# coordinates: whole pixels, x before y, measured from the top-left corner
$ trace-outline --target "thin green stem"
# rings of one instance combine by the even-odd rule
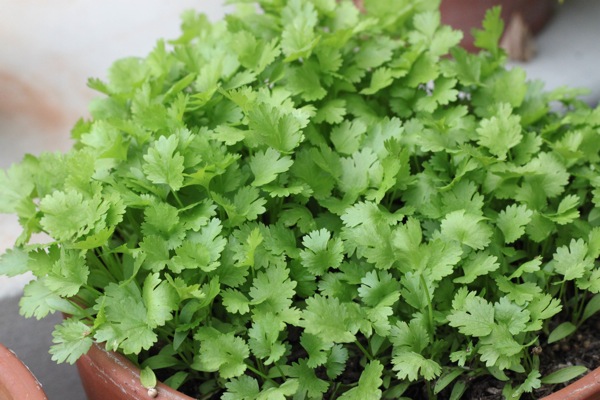
[[[171,192],[173,195],[180,208],[185,208],[184,204],[183,203],[176,192],[175,191],[171,191]]]
[[[424,277],[423,274],[420,274],[420,282],[426,296],[427,301],[429,327],[429,332],[430,338],[433,338],[434,328],[433,310],[432,303],[429,291]]]
[[[361,351],[367,358],[369,361],[373,361],[373,358],[363,345],[357,340],[354,341],[356,342],[354,342]]]
[[[247,368],[252,372],[259,376],[265,380],[267,380],[276,385],[278,386],[280,385],[271,378],[262,372],[252,366],[251,364],[247,363],[246,364]]]

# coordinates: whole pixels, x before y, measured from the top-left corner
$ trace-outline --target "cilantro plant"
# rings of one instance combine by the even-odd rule
[[[475,39],[482,52],[471,55],[457,46],[462,34],[440,24],[438,1],[366,1],[364,15],[349,1],[319,0],[238,1],[237,11],[216,24],[192,12],[184,14],[181,37],[169,42],[159,41],[147,58],[125,58],[112,65],[107,82],[91,79],[88,85],[105,95],[90,104],[92,119],[78,122],[72,132],[75,143],[70,152],[29,156],[0,175],[0,211],[17,214],[24,229],[14,248],[1,257],[0,270],[9,276],[31,271],[37,279],[27,285],[20,305],[23,316],[41,318],[56,310],[68,316],[54,331],[53,360],[73,363],[96,341],[133,359],[151,382],[154,372],[169,385],[202,399],[337,399],[460,398],[475,377],[490,375],[505,382],[504,394],[514,399],[541,386],[582,373],[581,368],[542,377],[538,353],[530,350],[567,336],[600,307],[600,270],[596,261],[600,253],[600,108],[591,109],[567,89],[546,93],[539,82],[528,82],[522,69],[505,69],[505,55],[497,44],[503,28],[497,8],[488,13]],[[42,231],[53,239],[48,243],[32,243],[31,236]]]

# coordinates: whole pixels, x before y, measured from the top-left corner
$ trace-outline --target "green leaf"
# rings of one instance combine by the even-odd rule
[[[140,383],[146,388],[155,388],[157,384],[157,380],[156,376],[154,372],[151,368],[146,366],[146,367],[140,370]]]
[[[288,156],[283,156],[276,150],[269,148],[262,152],[258,152],[251,157],[249,164],[251,170],[255,178],[251,185],[256,186],[262,186],[275,180],[278,175],[289,170],[293,163],[292,159]]]
[[[76,309],[65,299],[61,298],[58,294],[49,289],[45,284],[45,278],[39,278],[28,283],[24,288],[23,296],[19,303],[21,315],[29,318],[33,316],[37,319],[45,318],[48,314],[58,311],[69,313]]]
[[[79,291],[81,287],[87,283],[88,277],[90,272],[85,260],[80,252],[76,251],[62,250],[61,256],[54,264],[51,271],[46,278],[45,284],[48,288],[62,297],[71,297],[76,295]]]
[[[263,359],[265,365],[269,365],[275,363],[283,356],[286,351],[286,347],[279,338],[280,332],[285,328],[285,324],[281,323],[273,314],[268,313],[254,315],[252,327],[248,331],[248,344],[253,354],[260,359]]]
[[[554,343],[561,340],[575,332],[577,328],[573,323],[569,322],[563,322],[555,328],[550,333],[548,337],[548,344]]]
[[[532,393],[534,389],[537,389],[541,387],[542,383],[540,379],[541,374],[538,370],[534,369],[528,375],[524,382],[516,388],[512,395],[514,397],[519,397],[523,393]]]
[[[262,143],[284,154],[288,154],[297,147],[304,138],[302,133],[302,129],[306,123],[301,116],[283,112],[278,108],[264,104],[260,104],[254,108],[248,115],[249,125],[250,129],[255,133]]]
[[[223,304],[226,308],[228,312],[235,314],[236,313],[245,314],[249,312],[249,301],[245,295],[241,292],[234,289],[226,289],[220,292]]]
[[[587,254],[587,246],[582,239],[572,239],[568,247],[566,246],[562,246],[557,249],[553,257],[553,262],[554,270],[561,275],[563,275],[565,280],[571,280],[583,277],[584,273],[594,268],[594,262]]]
[[[494,56],[498,56],[499,47],[498,47],[500,39],[504,29],[504,23],[500,15],[501,13],[501,7],[497,6],[488,10],[485,15],[483,22],[482,21],[483,30],[478,30],[476,29],[472,32],[475,39],[474,44],[479,48],[490,51]]]
[[[402,321],[397,322],[391,329],[389,340],[393,344],[395,349],[401,352],[410,350],[416,353],[421,353],[431,343],[431,339],[429,336],[427,327],[420,319],[413,319],[407,324],[406,322]]]
[[[541,379],[541,383],[551,385],[555,384],[559,384],[567,382],[588,371],[587,367],[583,366],[569,366],[560,369],[549,374],[545,376]]]
[[[249,295],[252,300],[251,304],[261,309],[266,312],[270,311],[275,314],[277,314],[285,310],[290,310],[292,302],[291,298],[296,294],[295,290],[297,282],[290,279],[289,270],[281,265],[273,266],[264,271],[259,272],[253,282],[252,286],[249,291]]]
[[[147,311],[147,323],[153,327],[162,326],[173,318],[173,311],[179,308],[179,298],[175,289],[166,280],[162,280],[158,272],[147,276],[144,281],[142,297]]]
[[[449,79],[441,77],[435,81],[432,93],[418,99],[415,105],[415,108],[420,111],[431,113],[437,109],[440,106],[446,105],[456,100],[459,92],[454,88],[457,82],[455,79]]]
[[[326,341],[330,341],[334,343],[349,343],[355,341],[356,328],[349,309],[345,303],[340,303],[338,299],[318,295],[306,299],[307,308],[302,312],[301,326],[305,327],[305,332],[316,335]],[[337,318],[330,318],[333,314]]]
[[[520,122],[520,116],[514,115],[510,104],[502,103],[497,106],[497,110],[491,118],[481,120],[480,127],[476,129],[479,136],[478,143],[482,146],[488,148],[490,152],[501,160],[505,160],[510,149],[514,147],[521,142],[522,136],[522,130]]]
[[[393,83],[394,78],[394,74],[390,68],[382,67],[375,70],[372,74],[370,84],[367,88],[364,89],[359,93],[367,95],[372,95],[389,86]]]
[[[447,240],[455,240],[476,250],[482,250],[489,244],[492,232],[489,226],[484,222],[482,217],[466,213],[465,210],[458,210],[447,214],[441,223],[440,230],[440,236]]]
[[[465,274],[463,277],[455,278],[453,281],[457,283],[467,284],[473,282],[478,276],[487,275],[491,272],[495,271],[501,266],[498,262],[497,257],[489,255],[487,252],[476,252],[467,260],[466,260],[462,267]]]
[[[157,335],[153,330],[154,324],[150,324],[147,318],[148,311],[145,306],[139,288],[132,282],[122,286],[112,283],[105,288],[105,295],[96,300],[98,309],[102,309],[107,320],[101,324],[94,335],[95,340],[102,342],[107,342],[107,348],[112,350],[121,349],[124,354],[136,354],[151,347],[157,341]]]
[[[459,332],[466,335],[480,337],[486,336],[490,334],[494,327],[494,307],[483,298],[476,296],[475,292],[470,292],[458,309],[455,307],[456,297],[453,303],[454,310],[447,318],[451,326],[458,328]]]
[[[350,155],[359,150],[363,138],[367,130],[366,126],[360,119],[355,119],[351,121],[346,120],[332,128],[330,136],[332,142],[338,152],[346,155]]]
[[[327,391],[330,385],[328,382],[317,377],[315,370],[307,365],[306,359],[301,359],[297,362],[293,363],[283,371],[289,376],[293,378],[298,378],[299,386],[297,393],[301,395],[304,394],[310,398],[322,398]]]
[[[40,202],[39,208],[43,215],[40,221],[41,226],[54,238],[57,240],[68,242],[89,233],[104,216],[108,211],[108,204],[102,201],[101,195],[95,195],[91,198],[73,189],[69,189],[65,191],[56,191],[51,194],[44,197]]]
[[[174,191],[178,191],[183,185],[184,158],[177,150],[179,142],[177,135],[171,135],[168,137],[162,136],[149,148],[147,154],[143,156],[146,162],[142,167],[146,176],[152,183],[159,184],[166,184]]]
[[[83,322],[73,318],[68,318],[58,325],[52,334],[54,344],[49,348],[52,355],[52,360],[58,363],[67,362],[73,365],[82,355],[87,353],[93,343],[92,337],[90,336],[91,328]]]
[[[141,230],[145,237],[154,236],[162,238],[168,249],[173,249],[179,246],[182,242],[185,235],[184,227],[180,223],[179,213],[177,209],[169,204],[160,202],[156,202],[147,207],[144,211],[144,221],[141,226]]]
[[[533,212],[524,205],[518,205],[514,204],[509,206],[504,210],[499,213],[497,220],[497,225],[504,235],[505,241],[507,244],[512,243],[521,237],[525,232],[525,227],[530,223]]]
[[[580,216],[580,212],[577,208],[579,204],[580,200],[579,196],[575,195],[566,195],[561,201],[555,214],[553,215],[546,215],[547,218],[560,225],[565,225],[572,222]]]
[[[516,335],[524,331],[527,324],[530,318],[530,313],[525,308],[511,302],[507,296],[499,298],[499,301],[494,304],[495,319],[499,325],[506,327],[511,334]]]
[[[487,367],[496,367],[501,370],[507,369],[519,364],[521,357],[520,355],[523,350],[524,346],[517,342],[513,336],[505,326],[495,326],[490,335],[481,338],[478,352],[481,359]]]
[[[585,321],[597,312],[600,311],[600,294],[596,294],[595,296],[590,299],[586,305],[581,318],[581,322]]]
[[[227,392],[222,395],[222,400],[252,400],[257,399],[260,389],[256,379],[247,375],[243,375],[232,379],[225,383],[227,390]]]
[[[226,379],[237,377],[243,374],[247,368],[245,361],[250,355],[248,346],[243,339],[231,333],[221,333],[212,328],[200,328],[194,337],[201,342],[197,360],[196,367],[199,371],[214,372],[218,371],[222,378]]]
[[[355,387],[342,394],[339,398],[341,400],[376,400],[381,398],[382,392],[380,388],[383,383],[381,376],[383,371],[383,367],[379,361],[375,360],[367,364],[362,372],[358,382],[358,386]]]
[[[371,307],[375,307],[381,305],[392,305],[399,299],[400,295],[399,291],[400,285],[398,281],[389,273],[385,271],[369,271],[361,280],[361,285],[358,290],[359,295],[365,304]]]
[[[526,282],[518,284],[512,282],[504,276],[497,276],[496,281],[499,290],[505,293],[507,298],[519,305],[523,305],[531,301],[539,295],[543,291],[539,286],[532,282]]]
[[[438,394],[459,377],[466,371],[462,368],[451,368],[449,372],[442,374],[436,382],[434,388],[434,394]]]
[[[520,278],[523,274],[528,273],[533,273],[540,270],[542,262],[542,257],[538,256],[533,259],[522,264],[510,275],[509,279]]]
[[[349,357],[348,352],[343,345],[337,344],[332,347],[329,355],[325,364],[326,372],[327,376],[331,379],[334,379],[342,374],[346,366],[346,363]]]
[[[326,103],[319,109],[318,109],[314,119],[315,122],[326,122],[330,124],[338,124],[343,122],[346,114],[346,101],[342,99],[334,99]]]
[[[298,390],[300,385],[297,379],[287,379],[284,383],[277,387],[271,387],[260,392],[256,400],[286,400],[295,394]]]
[[[302,243],[306,249],[301,250],[300,255],[304,267],[312,274],[319,276],[324,274],[331,268],[335,269],[339,267],[344,257],[344,251],[342,241],[338,238],[332,240],[330,232],[325,229],[312,232],[304,237]]]
[[[468,86],[473,85],[477,86],[481,84],[481,73],[483,61],[481,58],[474,54],[469,53],[463,47],[454,47],[449,51],[452,55],[454,62],[442,61],[442,72],[447,76],[456,76],[462,84]]]
[[[407,379],[411,381],[415,381],[422,377],[426,380],[430,381],[438,377],[442,371],[441,366],[433,360],[426,358],[421,354],[410,351],[400,351],[395,354],[392,359],[393,367],[393,371],[397,371],[396,376],[400,379]]]
[[[17,164],[13,164],[10,168],[0,171],[0,213],[13,213],[19,211],[19,205],[34,189],[35,185],[28,177],[31,173],[25,165]]]
[[[286,56],[285,61],[288,62],[301,58],[305,59],[309,57],[312,51],[319,41],[320,37],[316,35],[315,31],[318,15],[314,8],[314,5],[310,2],[303,2],[299,0],[294,0],[287,3],[286,7],[282,11],[282,20],[284,28],[281,37],[281,45],[284,55]]]
[[[23,249],[19,248],[12,249],[7,249],[5,253],[0,256],[0,275],[4,275],[12,277],[25,273],[29,271],[28,264],[29,257],[29,253]]]

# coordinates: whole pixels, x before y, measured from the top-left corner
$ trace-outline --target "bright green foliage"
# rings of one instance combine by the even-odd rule
[[[200,348],[194,368],[203,371],[211,372],[218,371],[225,379],[239,376],[244,373],[247,367],[244,361],[250,354],[247,344],[240,337],[236,337],[233,333],[225,334],[219,332],[212,328],[200,328],[194,337],[200,341]]]
[[[339,397],[342,400],[373,400],[381,398],[381,392],[380,388],[383,382],[381,378],[381,375],[383,371],[383,365],[378,361],[374,361],[366,365],[358,381],[358,386],[349,390]]]
[[[35,279],[26,286],[20,305],[23,316],[40,318],[57,311],[70,316],[55,329],[51,351],[55,361],[73,363],[94,341],[127,355],[144,367],[143,381],[165,376],[167,384],[192,390],[191,397],[232,400],[409,398],[427,392],[432,397],[458,399],[483,374],[505,381],[503,395],[516,398],[546,383],[577,375],[579,368],[543,378],[530,347],[571,335],[583,321],[598,311],[600,240],[600,108],[593,109],[576,98],[579,92],[562,89],[546,94],[540,83],[529,82],[522,68],[504,68],[505,55],[498,45],[503,27],[498,7],[488,13],[474,39],[482,51],[473,54],[456,46],[463,35],[440,23],[439,0],[364,1],[364,14],[349,0],[234,0],[237,10],[218,23],[191,11],[182,15],[182,35],[170,41],[161,40],[147,57],[131,57],[115,62],[106,81],[91,79],[89,85],[103,94],[90,105],[91,119],[78,121],[72,132],[75,148],[65,154],[30,155],[0,175],[0,212],[15,213],[24,229],[15,246],[0,257],[0,274],[12,276],[31,271]],[[50,236],[49,242],[33,243],[39,232]]]

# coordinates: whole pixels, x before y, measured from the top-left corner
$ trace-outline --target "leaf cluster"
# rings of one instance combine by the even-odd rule
[[[567,310],[571,324],[550,336],[558,341],[597,310],[600,287],[600,178],[600,108],[592,109],[566,89],[545,93],[539,82],[528,82],[522,70],[504,68],[505,56],[497,43],[502,27],[498,8],[489,12],[475,40],[483,51],[471,55],[457,46],[462,34],[441,25],[437,2],[419,0],[392,2],[366,0],[364,15],[348,0],[262,0],[237,2],[237,11],[216,24],[191,11],[183,16],[181,37],[169,42],[159,41],[148,57],[120,59],[110,68],[108,81],[90,80],[89,85],[104,95],[90,104],[92,119],[79,121],[72,131],[75,144],[69,153],[29,156],[0,175],[0,211],[17,214],[24,230],[15,247],[0,258],[0,272],[9,276],[31,271],[37,278],[26,287],[21,303],[21,314],[41,318],[56,310],[70,316],[54,331],[53,359],[73,363],[95,341],[129,356],[151,376],[155,370],[173,387],[193,387],[195,396],[228,399],[396,399],[425,387],[431,398],[443,391],[459,399],[471,378],[489,374],[506,382],[505,393],[513,398],[581,370],[541,378],[538,358],[529,349],[545,343],[552,317]],[[32,235],[42,232],[53,238],[48,244],[31,243]]]

